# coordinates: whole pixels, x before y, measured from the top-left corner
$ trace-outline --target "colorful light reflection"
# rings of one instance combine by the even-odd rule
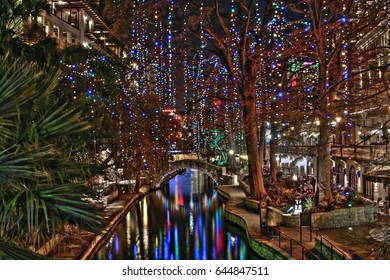
[[[123,223],[119,225],[110,241],[99,252],[95,258],[100,259],[176,259],[180,260],[203,259],[243,259],[254,258],[248,252],[245,242],[238,236],[227,231],[224,227],[223,204],[218,198],[217,192],[213,187],[207,186],[204,174],[196,170],[188,170],[184,175],[179,175],[171,180],[168,188],[148,195],[129,212]]]

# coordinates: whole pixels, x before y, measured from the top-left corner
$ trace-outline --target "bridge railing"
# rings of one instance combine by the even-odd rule
[[[171,154],[171,161],[175,161],[188,160],[200,160],[202,159],[200,155],[193,153],[189,154]]]

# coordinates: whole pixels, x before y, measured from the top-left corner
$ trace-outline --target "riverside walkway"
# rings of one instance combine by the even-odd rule
[[[278,230],[295,241],[291,241],[283,235],[281,239],[276,231],[269,239],[269,232],[262,232],[260,225],[260,215],[249,209],[245,205],[246,193],[238,186],[219,186],[219,192],[229,199],[227,200],[225,210],[241,218],[246,223],[249,235],[253,238],[275,247],[278,251],[283,251],[287,259],[302,259],[303,253],[306,259],[314,259],[314,257],[306,257],[313,253],[322,257],[315,249],[315,232],[309,242],[310,236],[308,229],[304,229],[302,237],[302,244],[310,253],[302,251],[302,247],[297,245],[300,239],[300,235],[299,228],[279,226]],[[107,222],[107,227],[101,234],[97,235],[87,232],[82,232],[67,236],[67,242],[61,242],[59,246],[49,256],[54,259],[65,260],[71,260],[90,259],[93,255],[95,249],[103,242],[105,238],[121,219],[129,210],[139,197],[135,194],[122,194],[119,198],[107,206],[104,211],[104,218]],[[376,250],[380,244],[369,236],[369,232],[371,228],[383,226],[383,222],[350,228],[328,229],[319,229],[318,233],[329,241],[346,255],[350,259],[361,259],[374,260],[379,258]]]
[[[379,228],[390,223],[387,221],[381,221],[370,224],[347,228],[319,229],[315,232],[312,232],[312,239],[310,242],[310,232],[308,228],[303,228],[302,235],[302,242],[300,242],[300,231],[299,227],[292,227],[278,226],[278,232],[273,232],[270,239],[270,233],[260,226],[260,215],[252,210],[247,208],[244,202],[246,198],[245,192],[238,186],[219,186],[220,192],[225,193],[229,198],[226,204],[225,210],[230,212],[235,215],[240,216],[246,223],[248,230],[248,234],[261,242],[268,242],[274,246],[281,248],[284,251],[293,259],[312,259],[316,258],[312,254],[316,255],[320,259],[324,259],[320,252],[315,249],[315,243],[316,235],[319,240],[323,238],[324,242],[328,243],[341,253],[348,259],[363,259],[370,260],[381,259],[378,255],[377,250],[381,244],[370,236],[369,231],[374,228]],[[302,244],[304,249],[299,244]]]

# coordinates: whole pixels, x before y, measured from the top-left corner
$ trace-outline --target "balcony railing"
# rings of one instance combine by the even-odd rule
[[[374,161],[378,163],[382,162],[384,163],[389,162],[390,144],[374,144],[370,145],[351,145],[347,146],[337,145],[332,145],[331,150],[331,155],[334,157],[354,160],[363,161]],[[278,153],[292,154],[309,155],[315,156],[317,154],[316,149],[318,147],[311,145],[303,145],[301,146],[280,146],[276,149]]]
[[[383,144],[378,145],[374,145],[360,146],[361,145],[342,146],[332,145],[331,153],[333,157],[336,157],[349,159],[363,161],[369,161],[388,162],[389,158],[389,149],[390,149],[389,145]]]

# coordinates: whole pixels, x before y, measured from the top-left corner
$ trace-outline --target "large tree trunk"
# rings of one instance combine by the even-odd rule
[[[276,184],[278,183],[277,174],[278,170],[276,157],[277,147],[276,140],[271,140],[270,143],[270,169],[269,182],[272,186],[272,184]]]
[[[247,154],[248,154],[249,176],[250,188],[252,199],[261,199],[267,197],[267,192],[264,186],[262,164],[259,153],[258,144],[258,134],[256,112],[256,105],[254,97],[253,100],[247,100],[243,108],[243,117],[245,134]]]
[[[266,160],[265,145],[265,125],[266,124],[262,123],[261,124],[259,127],[259,140],[258,138],[259,145],[258,143],[259,149],[259,156],[260,156],[259,160],[264,163],[265,158]]]
[[[330,182],[331,174],[331,161],[330,157],[331,145],[331,136],[330,129],[327,124],[325,120],[321,121],[320,128],[319,138],[319,142],[317,147],[318,163],[318,182],[317,180],[319,195],[319,202],[324,200],[331,204],[333,200],[331,189],[331,180]]]
[[[271,123],[271,130],[270,149],[269,153],[270,159],[270,170],[269,181],[270,185],[278,183],[277,176],[277,172],[278,172],[276,156],[277,149],[277,145],[278,141],[276,137],[277,137],[277,133],[275,125]]]

